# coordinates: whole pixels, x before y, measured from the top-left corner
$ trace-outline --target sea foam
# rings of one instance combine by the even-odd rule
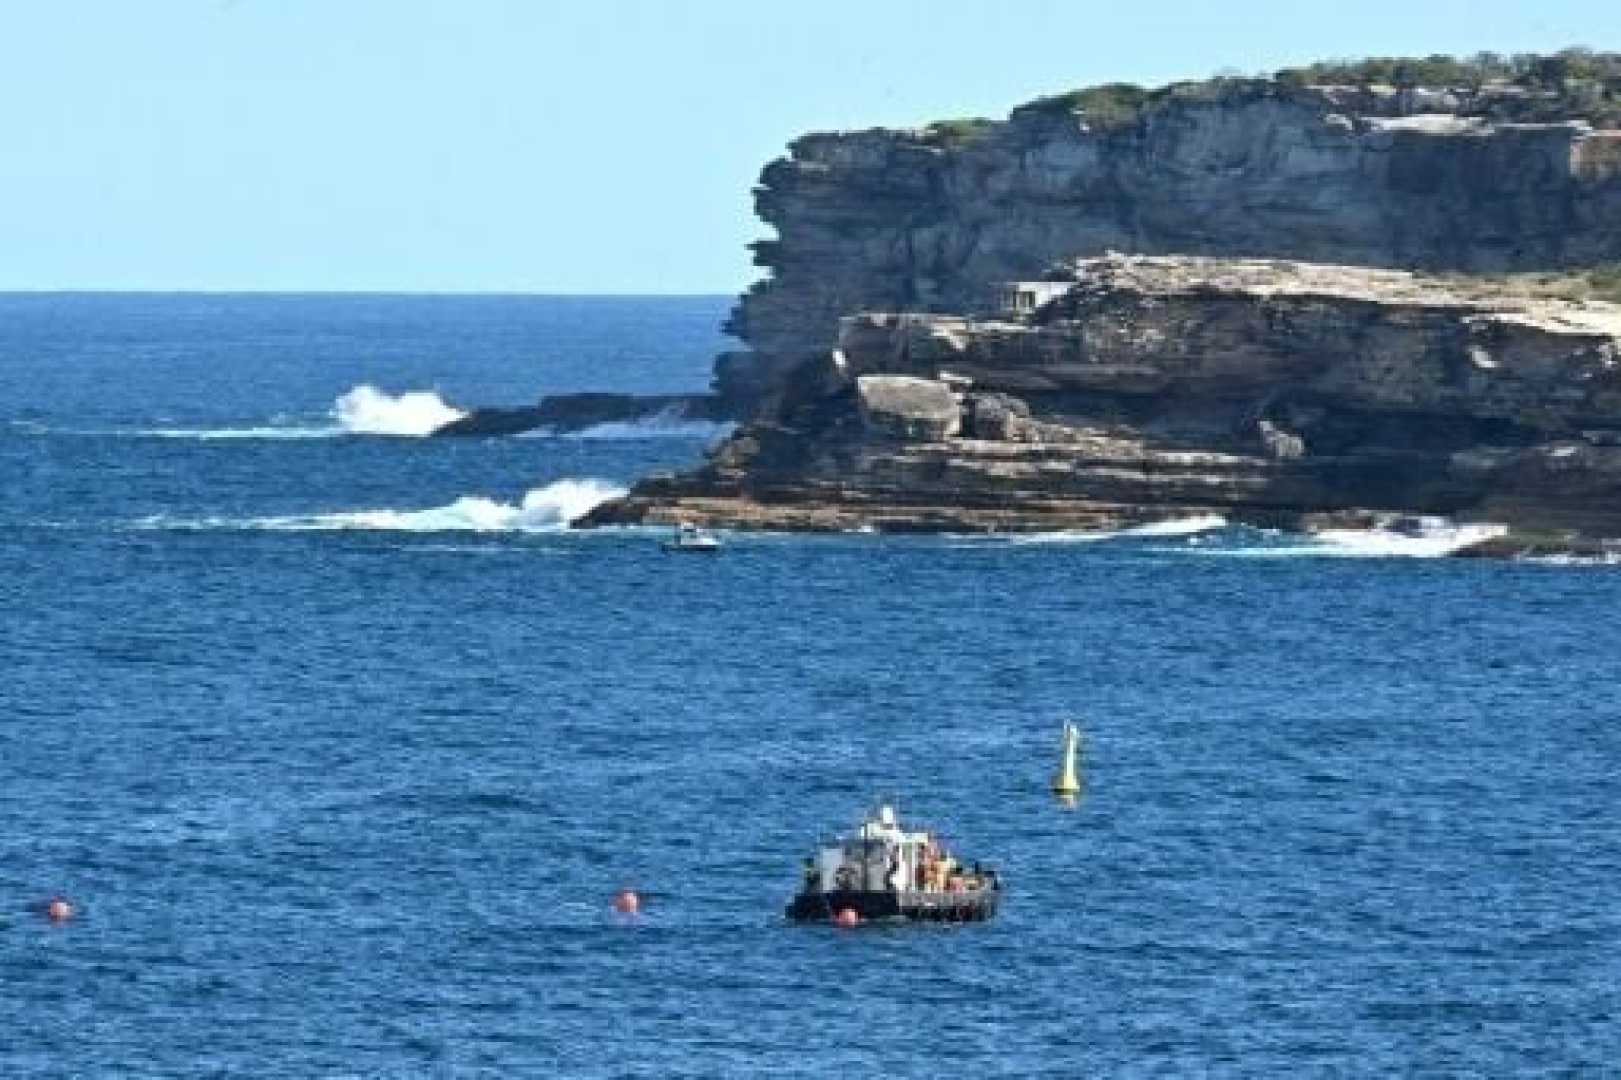
[[[584,440],[698,439],[713,443],[730,435],[737,426],[734,422],[696,419],[683,415],[679,409],[671,408],[630,420],[602,422],[573,432],[556,433],[543,430],[532,434],[538,437],[549,437]]]
[[[1162,538],[1190,536],[1226,528],[1227,522],[1223,516],[1210,514],[1148,523],[1117,530],[1100,530],[1088,531],[1070,530],[1015,534],[1009,538],[1013,544],[1042,544],[1089,543],[1128,538]]]
[[[1418,558],[1447,556],[1469,545],[1500,536],[1506,532],[1506,526],[1487,524],[1464,525],[1429,524],[1421,531],[1412,534],[1379,529],[1362,531],[1326,531],[1316,534],[1317,539],[1344,554],[1367,557],[1409,557]]]
[[[342,428],[326,427],[264,425],[236,428],[214,428],[210,429],[172,428],[143,429],[134,433],[144,437],[170,439],[187,439],[204,441],[225,440],[290,440],[324,438],[344,434]]]
[[[1490,523],[1455,523],[1440,517],[1414,519],[1412,529],[1377,528],[1364,530],[1326,530],[1301,537],[1298,543],[1247,545],[1236,547],[1207,547],[1196,549],[1200,554],[1255,558],[1326,557],[1371,558],[1435,558],[1448,556],[1470,545],[1502,535],[1508,530],[1505,525]]]
[[[625,489],[611,482],[595,479],[563,479],[527,492],[517,504],[481,496],[463,496],[444,506],[421,509],[377,509],[251,518],[174,519],[160,515],[143,519],[137,527],[151,529],[239,529],[290,532],[357,530],[417,532],[542,533],[562,530],[604,501],[624,495]]]

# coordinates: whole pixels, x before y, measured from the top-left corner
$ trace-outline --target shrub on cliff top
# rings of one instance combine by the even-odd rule
[[[930,141],[947,146],[959,145],[975,141],[985,136],[993,126],[994,122],[984,117],[969,117],[937,121],[930,124],[925,129],[926,136]]]
[[[1133,84],[1123,83],[1110,83],[1037,99],[1022,108],[1034,111],[1079,113],[1093,128],[1106,130],[1123,128],[1135,124],[1156,93]]]
[[[1621,303],[1621,262],[1580,269],[1478,274],[1448,273],[1430,275],[1437,283],[1466,295],[1490,297],[1514,297],[1573,301],[1594,300]]]
[[[1586,274],[1587,280],[1593,291],[1594,298],[1621,303],[1621,264],[1610,264],[1589,270]]]

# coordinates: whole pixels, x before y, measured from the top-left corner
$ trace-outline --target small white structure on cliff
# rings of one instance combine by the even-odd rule
[[[1067,294],[1075,285],[1074,281],[1037,280],[1003,282],[998,288],[998,306],[1003,313],[1017,315],[1028,315],[1045,305]]]

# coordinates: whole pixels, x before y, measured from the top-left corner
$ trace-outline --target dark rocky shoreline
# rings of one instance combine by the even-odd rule
[[[1621,563],[1621,540],[1593,538],[1571,533],[1559,534],[1512,530],[1502,535],[1465,546],[1452,553],[1455,557],[1504,560],[1569,559],[1599,563]]]
[[[716,395],[706,394],[639,395],[587,392],[543,397],[535,406],[475,408],[466,415],[437,429],[432,435],[450,437],[500,436],[543,430],[558,433],[577,432],[604,424],[630,422],[656,418],[677,421],[730,421],[738,418],[736,408]]]

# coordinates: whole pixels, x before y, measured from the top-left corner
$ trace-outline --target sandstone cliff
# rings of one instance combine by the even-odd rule
[[[1449,514],[1534,528],[1621,537],[1621,305],[1538,298],[1525,282],[1430,277],[1399,271],[1281,261],[1177,257],[1108,256],[1068,262],[1050,273],[1052,300],[1028,314],[857,314],[836,323],[836,348],[792,371],[769,408],[741,429],[692,474],[645,480],[628,498],[599,508],[584,524],[690,520],[741,527],[977,530],[1114,527],[1213,511],[1235,520],[1294,527],[1392,514]]]
[[[1109,87],[1033,102],[1001,121],[948,123],[913,131],[883,130],[807,135],[764,169],[755,194],[758,214],[777,234],[755,245],[756,261],[768,274],[740,300],[728,327],[747,346],[717,363],[716,387],[739,406],[758,402],[788,369],[836,343],[840,317],[859,310],[965,312],[984,306],[993,282],[1031,277],[1056,259],[1109,251],[1278,257],[1365,266],[1486,271],[1589,265],[1621,259],[1621,131],[1597,129],[1614,111],[1581,111],[1548,91],[1491,82],[1468,89],[1313,86],[1291,80],[1217,80],[1151,92]]]

